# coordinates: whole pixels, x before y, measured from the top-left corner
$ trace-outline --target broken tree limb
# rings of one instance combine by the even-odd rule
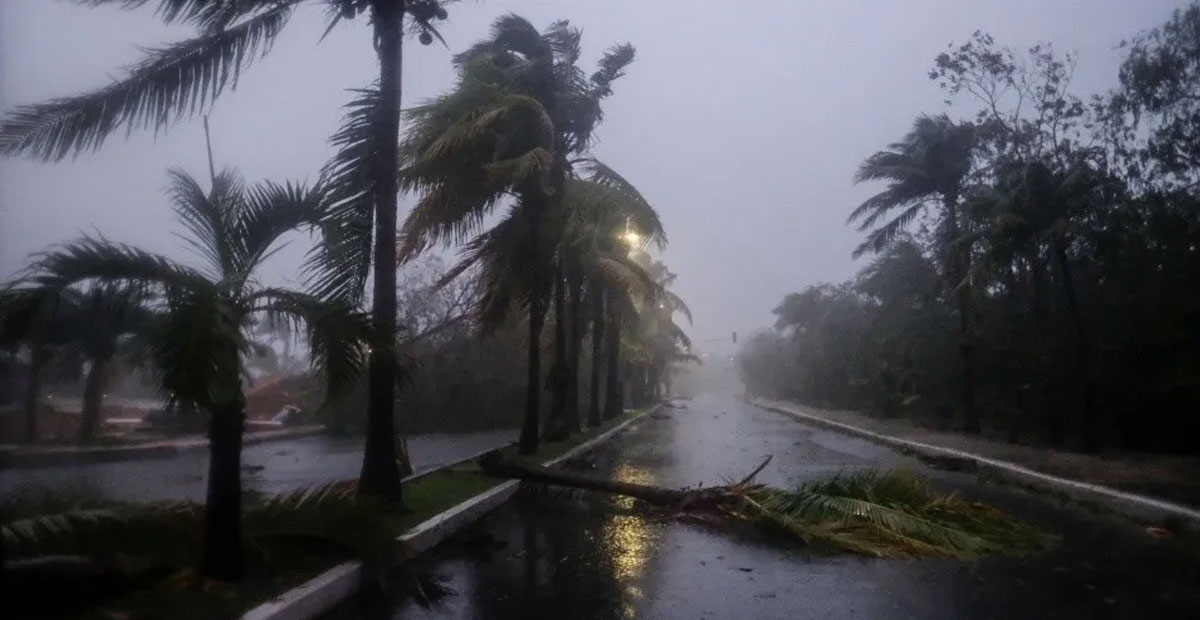
[[[632,497],[654,504],[667,506],[680,504],[687,496],[687,491],[616,481],[564,470],[552,469],[517,459],[507,458],[494,452],[485,455],[479,459],[479,465],[485,474],[496,477],[520,479],[528,481],[590,490]]]
[[[511,478],[620,495],[642,500],[654,505],[680,509],[707,508],[755,488],[750,482],[771,460],[770,455],[750,474],[735,484],[693,489],[673,489],[612,480],[575,472],[549,468],[518,459],[507,458],[494,451],[480,458],[478,463],[485,474],[496,477]]]

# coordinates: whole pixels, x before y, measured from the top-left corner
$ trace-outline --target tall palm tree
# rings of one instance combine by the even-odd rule
[[[186,173],[172,170],[169,193],[188,242],[205,264],[200,270],[171,259],[101,238],[84,238],[58,247],[38,256],[23,284],[53,296],[81,283],[112,286],[137,286],[155,294],[161,315],[148,339],[162,389],[175,404],[209,412],[210,455],[205,514],[204,552],[200,568],[203,575],[232,581],[241,573],[241,452],[244,421],[243,362],[251,349],[248,337],[256,316],[305,326],[315,369],[327,376],[330,396],[339,394],[361,374],[369,322],[348,306],[291,290],[258,286],[254,275],[282,234],[316,222],[321,214],[319,193],[300,186],[267,184],[246,190],[236,173],[226,170],[217,175],[208,194]]]
[[[327,31],[366,12],[373,26],[373,39],[379,62],[377,95],[369,112],[369,137],[366,151],[351,159],[353,188],[341,182],[326,215],[325,230],[346,229],[339,246],[320,252],[319,293],[325,297],[341,292],[344,300],[359,301],[367,273],[344,274],[335,267],[341,253],[357,249],[363,263],[386,266],[374,272],[373,318],[380,327],[372,347],[367,440],[360,486],[368,493],[400,499],[400,476],[395,459],[393,426],[396,365],[394,353],[395,289],[395,248],[397,200],[396,178],[402,67],[401,49],[405,14],[413,18],[411,29],[428,45],[438,33],[431,23],[448,16],[438,0],[75,0],[91,6],[114,5],[130,10],[154,3],[164,23],[193,25],[200,31],[196,37],[147,51],[144,58],[128,69],[126,76],[104,87],[79,95],[18,107],[0,122],[0,153],[57,161],[73,153],[98,149],[115,129],[160,129],[207,109],[226,87],[234,88],[243,70],[267,54],[297,7],[306,3],[324,5],[328,19]],[[358,225],[374,219],[374,229]]]
[[[623,233],[636,230],[642,239],[661,248],[666,244],[665,232],[655,210],[634,186],[611,168],[594,159],[579,161],[580,169],[588,174],[588,179],[570,179],[564,203],[569,218],[560,255],[579,264],[578,290],[587,292],[592,338],[592,356],[588,424],[594,427],[600,423],[601,361],[606,363],[605,381],[607,385],[605,411],[612,416],[622,410],[619,367],[621,317],[636,317],[636,300],[654,295],[655,283],[640,265],[630,258],[628,248],[621,239]],[[579,348],[572,345],[573,356],[568,363],[568,372],[577,373]],[[577,338],[583,336],[580,328]]]
[[[540,337],[552,288],[551,265],[558,235],[550,226],[561,226],[562,218],[550,222],[556,204],[561,201],[569,169],[568,155],[586,150],[600,115],[599,102],[611,93],[610,85],[633,58],[633,48],[625,44],[607,51],[594,78],[586,80],[578,68],[580,32],[561,20],[540,33],[526,19],[510,14],[495,20],[490,36],[454,58],[459,80],[451,91],[409,111],[410,132],[400,146],[403,159],[402,187],[422,195],[402,227],[401,260],[409,259],[435,244],[468,243],[482,226],[484,217],[509,195],[515,197],[506,234],[523,240],[527,294],[519,296],[528,314],[529,330],[526,407],[519,448],[525,455],[535,452],[538,445],[541,380]],[[480,237],[477,251],[489,242]]]
[[[887,181],[886,189],[866,200],[851,213],[847,222],[858,223],[858,231],[870,231],[866,239],[854,252],[855,258],[867,253],[881,253],[915,220],[930,207],[934,207],[942,253],[943,270],[948,286],[955,294],[959,320],[959,346],[962,365],[965,427],[968,432],[980,432],[980,422],[976,411],[971,324],[971,289],[969,281],[971,253],[970,245],[958,242],[964,238],[960,216],[965,182],[970,171],[975,143],[975,127],[970,124],[956,124],[945,115],[931,116],[921,115],[900,142],[890,145],[889,150],[877,152],[863,162],[855,176],[855,182]]]

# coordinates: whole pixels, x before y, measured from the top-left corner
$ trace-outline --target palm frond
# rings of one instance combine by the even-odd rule
[[[640,234],[649,238],[660,248],[666,247],[667,239],[666,234],[657,213],[636,186],[606,164],[594,158],[585,158],[580,161],[582,169],[588,174],[590,180],[616,192],[628,202],[623,207],[623,215],[628,218],[631,225],[635,226]]]
[[[323,189],[325,202],[321,221],[322,239],[307,259],[305,267],[312,290],[321,298],[340,299],[356,305],[361,302],[372,259],[373,221],[373,170],[378,142],[374,137],[373,129],[378,115],[380,93],[376,84],[369,88],[352,90],[356,95],[347,105],[341,125],[329,141],[337,153],[322,167],[320,184]]]
[[[11,155],[23,154],[46,160],[60,160],[70,154],[99,148],[112,131],[122,126],[128,130],[149,128],[162,129],[178,118],[187,117],[207,107],[228,86],[235,86],[241,71],[266,53],[291,14],[292,7],[285,2],[228,28],[212,31],[195,38],[165,47],[149,50],[143,60],[129,68],[127,78],[80,96],[55,99],[44,103],[20,106],[0,122],[0,153]]]
[[[182,23],[194,24],[206,31],[215,31],[220,30],[237,20],[284,4],[295,5],[304,0],[72,0],[88,6],[118,5],[125,10],[137,9],[148,4],[158,3],[155,13],[167,24]]]
[[[269,320],[275,323],[287,323],[294,329],[303,329],[307,336],[314,371],[324,376],[327,382],[326,399],[331,401],[343,396],[357,384],[365,369],[370,330],[368,318],[352,306],[339,300],[325,300],[313,295],[281,289],[264,289],[253,295],[254,311],[267,313]]]
[[[129,245],[111,242],[102,238],[85,237],[36,256],[28,271],[28,282],[54,290],[60,290],[77,283],[90,280],[131,283],[144,282],[170,289],[195,290],[207,290],[213,285],[200,273],[165,257],[147,252]]]
[[[557,20],[549,25],[543,32],[541,36],[561,63],[573,65],[578,61],[581,53],[581,44],[582,30],[571,26],[568,20]]]
[[[870,229],[880,219],[895,209],[904,209],[914,204],[925,203],[930,195],[930,191],[918,183],[901,182],[893,185],[867,199],[854,210],[847,219],[847,224],[858,222],[857,230],[861,232]]]
[[[665,298],[671,309],[683,313],[689,324],[693,324],[693,317],[690,309],[681,297],[671,291],[664,289],[661,293]]]
[[[88,509],[77,509],[16,519],[0,525],[0,539],[6,552],[14,557],[69,551],[78,547],[78,539],[82,537],[96,537],[111,533],[113,529],[124,525],[124,521],[117,512],[109,509],[92,508]]]
[[[303,184],[288,182],[284,183],[266,182],[251,189],[232,223],[233,233],[231,237],[236,240],[236,250],[235,272],[244,280],[270,253],[272,247],[279,238],[286,233],[318,225],[323,214],[323,189],[319,186],[309,188]]]
[[[908,224],[919,216],[924,206],[922,202],[910,207],[883,226],[871,231],[866,240],[855,249],[852,256],[856,258],[868,253],[875,254],[884,251],[896,239],[902,236]]]
[[[942,496],[933,492],[925,480],[903,470],[884,473],[868,471],[803,486],[791,492],[759,486],[743,494],[747,517],[764,521],[810,544],[820,544],[878,557],[902,557],[925,556],[971,558],[986,554],[1023,555],[1044,549],[1053,543],[1053,538],[990,507],[951,496]]]
[[[234,249],[231,245],[230,230],[230,219],[235,208],[231,203],[242,200],[242,180],[236,172],[226,169],[216,176],[211,192],[205,192],[196,180],[183,170],[171,169],[167,172],[170,179],[166,192],[177,217],[191,236],[180,236],[208,263],[212,277],[218,279],[234,270]]]
[[[455,64],[462,65],[480,57],[500,53],[516,53],[528,58],[544,58],[550,55],[552,51],[535,27],[528,20],[513,13],[509,13],[499,17],[493,22],[488,38],[475,44],[466,50],[454,56]]]
[[[611,84],[624,75],[624,70],[635,60],[636,52],[634,47],[628,43],[615,45],[607,50],[599,61],[597,71],[591,76],[591,80],[599,95],[606,96],[611,93]]]

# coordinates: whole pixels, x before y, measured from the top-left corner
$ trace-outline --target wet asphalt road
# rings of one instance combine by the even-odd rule
[[[827,619],[846,618],[934,620],[964,618],[1200,618],[1200,561],[1177,541],[1155,539],[1136,527],[1012,488],[981,483],[972,475],[930,470],[917,461],[874,444],[814,428],[733,400],[708,397],[642,420],[587,458],[598,472],[624,480],[671,486],[713,484],[748,473],[768,453],[775,458],[758,480],[781,486],[858,468],[903,466],[934,476],[939,485],[999,505],[1062,536],[1058,549],[1032,559],[990,558],[971,563],[948,560],[879,560],[818,554],[799,547],[777,548],[752,537],[644,515],[629,500],[578,493],[530,492],[439,547],[421,561],[420,572],[438,579],[453,593],[424,607],[409,596],[396,601],[359,601],[333,614],[334,618],[451,619]]]
[[[0,470],[0,494],[15,492],[22,487],[65,489],[122,501],[184,500],[203,501],[206,489],[208,454],[206,450],[195,450],[164,458],[146,459],[74,465]],[[243,489],[272,494],[323,483],[356,478],[362,466],[362,437],[344,437],[314,436],[250,445],[243,450]],[[514,429],[473,433],[414,435],[407,440],[411,461],[417,472],[426,471],[514,441],[517,433]]]

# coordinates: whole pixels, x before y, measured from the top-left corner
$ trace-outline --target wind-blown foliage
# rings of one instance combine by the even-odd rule
[[[466,244],[461,263],[450,273],[459,274],[479,264],[481,323],[492,328],[510,311],[519,307],[528,313],[530,335],[526,421],[522,428],[521,450],[526,454],[537,450],[540,401],[540,335],[550,296],[555,295],[556,334],[556,378],[565,373],[565,292],[561,281],[564,264],[556,261],[568,215],[565,209],[570,155],[578,155],[589,143],[600,116],[599,103],[611,93],[611,85],[634,56],[629,46],[609,50],[592,80],[588,80],[577,66],[581,33],[562,20],[540,32],[524,18],[508,13],[494,22],[489,36],[454,57],[458,81],[452,90],[407,112],[409,133],[401,143],[401,187],[421,195],[401,229],[400,260],[408,260],[435,245]],[[490,231],[479,232],[487,215],[510,196],[515,198],[503,222]],[[555,379],[555,411],[563,408],[561,379]]]
[[[980,32],[936,57],[930,75],[952,100],[965,99],[979,107],[970,121],[921,116],[903,142],[866,159],[860,179],[887,180],[884,191],[859,206],[850,217],[868,235],[860,250],[881,251],[854,280],[838,285],[821,284],[786,297],[777,310],[777,330],[754,337],[739,354],[739,364],[751,392],[802,399],[822,406],[869,409],[887,416],[904,415],[941,428],[963,420],[953,355],[970,353],[975,388],[981,429],[1006,440],[1094,450],[1105,447],[1185,451],[1198,428],[1192,412],[1200,401],[1196,354],[1198,305],[1192,282],[1200,272],[1194,144],[1200,143],[1193,113],[1200,85],[1193,57],[1200,11],[1194,2],[1162,26],[1132,39],[1114,90],[1085,99],[1072,93],[1073,56],[1056,54],[1050,44],[1037,44],[1021,55]],[[915,219],[927,199],[932,218]]]
[[[178,118],[186,118],[207,107],[227,87],[235,86],[243,69],[265,54],[291,14],[290,3],[276,5],[235,25],[207,32],[196,38],[149,51],[144,59],[127,69],[127,78],[90,93],[17,108],[0,123],[0,154],[25,154],[47,160],[60,160],[71,153],[99,148],[110,133],[118,128],[135,129],[162,129]]]
[[[154,368],[163,392],[176,404],[210,413],[210,470],[206,518],[206,553],[202,568],[209,575],[235,579],[239,573],[240,457],[244,398],[242,381],[244,356],[253,352],[249,336],[256,314],[306,328],[315,368],[325,374],[329,399],[342,394],[361,374],[369,329],[366,319],[351,306],[295,291],[259,287],[253,275],[285,232],[317,224],[321,215],[321,193],[301,186],[266,183],[247,190],[236,171],[226,170],[217,175],[208,194],[186,173],[172,170],[168,193],[187,234],[182,236],[205,265],[200,271],[171,259],[100,238],[82,238],[38,255],[26,274],[25,283],[55,296],[80,283],[138,287],[156,299],[158,317],[147,339]]]

